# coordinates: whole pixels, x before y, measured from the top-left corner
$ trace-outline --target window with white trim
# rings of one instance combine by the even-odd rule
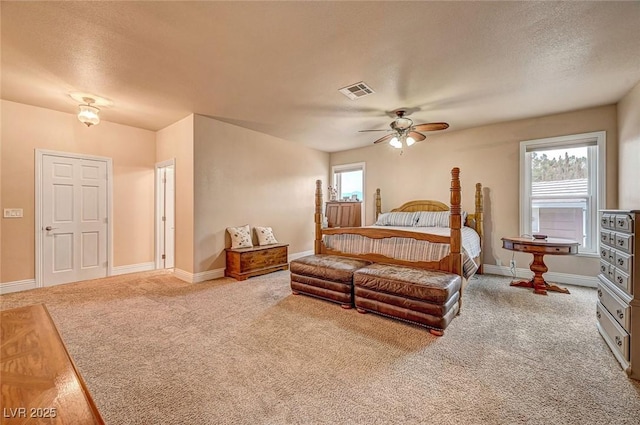
[[[605,207],[605,152],[606,134],[604,131],[541,139],[520,142],[520,235],[544,234],[549,237],[571,239],[580,242],[579,253],[589,255],[597,255],[599,239],[597,235],[598,223],[598,210]]]
[[[336,200],[355,200],[364,202],[365,192],[364,186],[365,178],[365,162],[356,163],[332,166],[332,183],[331,188],[335,190]],[[365,213],[365,208],[361,208],[362,218],[362,223],[364,223]],[[328,194],[331,196],[331,192]]]

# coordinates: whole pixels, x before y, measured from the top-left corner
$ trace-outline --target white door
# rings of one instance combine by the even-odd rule
[[[164,268],[173,268],[174,266],[175,229],[175,177],[174,166],[172,165],[164,168],[165,171],[164,214],[165,219],[164,224],[164,252],[165,256],[164,261]]]
[[[161,269],[174,268],[175,258],[175,168],[172,160],[163,163],[157,164],[156,168],[157,190],[157,209],[156,211],[158,227],[156,232],[157,238],[156,266]]]
[[[41,189],[42,193],[42,248],[43,286],[48,286],[77,281],[98,278],[107,276],[108,243],[107,238],[107,165],[105,161],[50,155],[42,155]]]

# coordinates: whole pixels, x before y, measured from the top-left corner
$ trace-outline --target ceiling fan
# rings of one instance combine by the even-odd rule
[[[428,131],[435,131],[447,129],[449,125],[443,122],[435,123],[427,123],[414,125],[413,121],[405,116],[408,111],[401,109],[395,111],[397,118],[390,123],[391,130],[362,130],[359,132],[387,131],[392,133],[382,137],[375,141],[374,144],[381,143],[387,141],[395,148],[402,148],[404,142],[407,146],[411,146],[417,141],[422,141],[427,137],[419,132]]]

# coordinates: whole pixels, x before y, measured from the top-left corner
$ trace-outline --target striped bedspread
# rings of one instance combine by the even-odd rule
[[[373,253],[407,261],[439,261],[450,253],[450,244],[435,243],[408,238],[396,237],[377,239],[351,234],[339,234],[337,235],[324,235],[324,243],[327,248],[347,254],[364,254]],[[463,275],[466,279],[473,275],[479,266],[474,260],[480,253],[480,238],[473,228],[462,227]],[[379,228],[400,230],[444,236],[450,236],[450,229],[437,227],[406,227],[384,226],[366,226],[372,228]]]

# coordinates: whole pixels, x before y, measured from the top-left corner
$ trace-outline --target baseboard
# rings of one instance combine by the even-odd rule
[[[545,279],[551,282],[580,286],[596,288],[598,281],[597,277],[554,272],[548,272],[544,274]],[[483,266],[485,274],[491,274],[505,276],[513,276],[509,267],[484,264]],[[516,267],[515,272],[517,278],[528,279],[533,278],[533,274],[529,269],[517,268]]]
[[[186,282],[191,283],[197,283],[205,281],[224,277],[224,269],[219,269],[211,270],[203,272],[196,273],[192,273],[176,268],[174,271],[174,275],[178,278]]]
[[[16,281],[4,283],[0,284],[0,295],[16,292],[28,290],[36,288],[36,284],[35,279],[28,279],[26,280]]]
[[[113,266],[111,275],[113,276],[132,273],[143,272],[155,270],[155,262],[146,262],[148,263],[143,263],[127,265],[123,266]]]
[[[191,283],[197,283],[209,280],[216,279],[224,277],[224,268],[207,271],[203,272],[195,273],[196,274],[189,272],[176,268],[174,270],[174,275],[178,278],[186,282]],[[309,250],[288,255],[288,261],[290,261],[306,256],[315,254],[313,250]]]
[[[292,254],[289,254],[288,259],[289,263],[290,262],[299,258],[307,256],[312,255],[314,254],[314,250],[308,250],[310,251],[305,251]]]

